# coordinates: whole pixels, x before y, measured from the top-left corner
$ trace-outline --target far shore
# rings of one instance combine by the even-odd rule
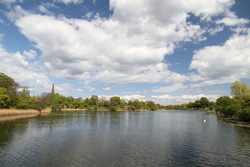
[[[61,109],[61,111],[72,111],[76,110],[81,111],[86,111],[86,109],[80,109],[76,108],[78,109],[65,108],[66,109]]]

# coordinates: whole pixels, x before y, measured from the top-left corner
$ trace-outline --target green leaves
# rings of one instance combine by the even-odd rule
[[[7,94],[7,89],[3,87],[0,87],[0,108],[9,108],[10,100],[10,98]]]

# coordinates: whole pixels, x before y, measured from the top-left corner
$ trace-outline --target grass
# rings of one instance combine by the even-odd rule
[[[29,109],[25,110],[19,109],[0,109],[0,117],[3,116],[8,116],[21,115],[25,115],[36,114],[40,114],[40,112],[34,109]],[[42,109],[41,113],[47,113],[51,111],[51,109],[47,108],[43,110]]]

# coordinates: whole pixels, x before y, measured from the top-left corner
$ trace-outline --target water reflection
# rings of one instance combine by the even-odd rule
[[[78,111],[74,112],[66,111],[68,112],[53,113],[47,116],[39,116],[35,118],[4,122],[0,122],[0,166],[248,166],[250,157],[250,128],[238,127],[219,121],[215,115],[210,115],[200,111],[159,111],[153,112],[149,111],[137,112],[84,112]],[[207,120],[204,124],[203,118]]]

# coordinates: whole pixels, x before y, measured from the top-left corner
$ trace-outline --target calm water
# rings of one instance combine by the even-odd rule
[[[42,116],[34,118],[3,122],[0,122],[0,167],[14,166],[47,167],[51,166],[56,167],[60,166],[64,167],[77,166],[110,167],[119,166],[123,167],[144,166],[250,166],[250,128],[239,127],[221,122],[215,115],[207,114],[201,111],[144,111],[142,112],[70,112],[54,113],[48,116]],[[205,123],[203,119],[207,120]]]

